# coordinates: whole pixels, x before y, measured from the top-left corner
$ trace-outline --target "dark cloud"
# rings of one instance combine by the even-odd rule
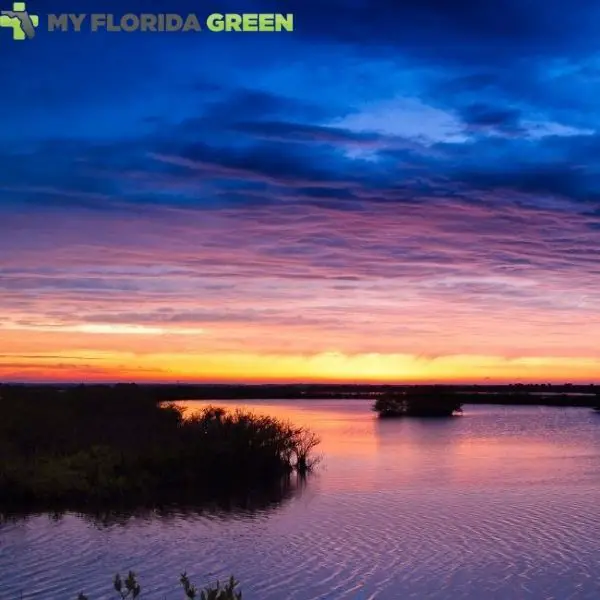
[[[250,134],[254,137],[279,141],[292,141],[311,142],[338,145],[348,144],[353,145],[376,146],[386,141],[385,137],[374,133],[354,133],[340,128],[311,125],[300,123],[269,121],[255,121],[235,123],[232,130]]]
[[[418,142],[370,131],[353,131],[339,127],[280,121],[247,120],[223,127],[218,146],[209,133],[207,140],[188,143],[189,124],[187,120],[177,127],[164,126],[157,133],[124,143],[98,143],[54,140],[21,154],[5,153],[3,163],[11,167],[0,176],[0,194],[7,202],[43,206],[78,206],[108,211],[137,205],[210,206],[271,204],[274,197],[308,203],[316,199],[353,202],[361,211],[368,202],[428,202],[428,198],[462,196],[478,190],[510,189],[530,196],[533,204],[538,193],[594,205],[599,199],[600,171],[594,170],[590,160],[599,147],[598,136],[551,134],[534,139],[525,126],[527,118],[521,110],[482,103],[467,105],[459,114],[464,134],[473,136],[461,143],[438,143],[427,149]],[[248,136],[242,145],[238,139],[242,132]]]
[[[318,3],[318,9],[313,11],[304,3],[293,4],[298,15],[299,31],[305,35],[333,41],[359,44],[363,47],[392,47],[418,57],[440,61],[459,61],[471,64],[500,64],[517,59],[525,53],[549,55],[567,50],[578,54],[585,50],[592,50],[594,25],[598,12],[597,4],[589,0],[568,7],[558,2],[503,0],[496,2],[482,2],[475,0],[461,0],[457,2],[438,0],[395,2],[388,0],[376,0],[372,2],[358,2],[349,7],[333,1]]]
[[[468,129],[475,132],[490,133],[496,133],[508,135],[521,135],[525,133],[524,129],[520,125],[521,111],[516,109],[498,107],[487,105],[483,103],[477,103],[466,106],[463,110],[461,115]]]

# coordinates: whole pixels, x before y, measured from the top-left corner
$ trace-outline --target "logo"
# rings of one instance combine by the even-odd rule
[[[114,32],[201,32],[205,30],[212,32],[294,32],[294,14],[268,13],[213,13],[201,19],[195,14],[182,15],[171,13],[157,13],[127,14],[120,16],[114,14],[94,13],[68,14],[45,14],[46,23],[43,28],[49,32],[80,32],[84,30]],[[40,17],[29,13],[26,9],[26,2],[13,2],[13,9],[0,11],[0,28],[11,28],[15,41],[21,41],[34,38],[36,34],[35,30],[40,24]]]
[[[14,2],[12,11],[1,11],[0,16],[0,27],[12,28],[13,32],[13,40],[20,41],[27,39],[32,39],[35,35],[35,29],[39,24],[39,17],[36,15],[30,15],[27,11],[25,2]]]

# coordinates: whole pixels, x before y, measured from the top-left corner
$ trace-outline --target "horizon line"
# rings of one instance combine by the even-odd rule
[[[287,381],[216,381],[212,380],[196,381],[185,381],[177,380],[173,381],[155,380],[90,380],[86,381],[78,380],[4,380],[0,381],[0,385],[117,385],[121,384],[152,385],[205,386],[300,386],[304,385],[349,386],[412,386],[416,385],[433,386],[506,386],[524,385],[533,386],[600,386],[600,380],[594,381],[522,381],[493,381],[489,380],[481,381],[400,381],[396,382],[384,381],[332,381],[328,380],[304,381],[291,380]]]

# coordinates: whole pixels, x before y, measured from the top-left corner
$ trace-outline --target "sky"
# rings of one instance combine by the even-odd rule
[[[27,7],[45,23],[47,13],[196,13],[263,12],[294,13],[295,31],[276,33],[182,33],[38,32],[35,39],[13,43],[9,30],[0,29],[0,381],[372,381],[403,382],[600,381],[600,6],[596,1],[522,0],[352,0],[192,1],[32,0]]]

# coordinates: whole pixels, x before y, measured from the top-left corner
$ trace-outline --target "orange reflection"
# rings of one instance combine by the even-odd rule
[[[369,403],[362,403],[357,411],[353,405],[356,401],[345,403],[341,401],[314,401],[315,408],[311,408],[311,401],[298,402],[290,401],[283,401],[275,403],[271,401],[257,401],[246,403],[219,400],[214,402],[206,401],[184,401],[176,403],[186,409],[186,414],[192,414],[211,404],[225,407],[231,410],[242,409],[258,414],[269,416],[300,426],[306,427],[320,436],[321,442],[316,452],[326,454],[328,458],[335,457],[342,457],[346,459],[369,456],[375,456],[378,452],[378,445],[375,430],[376,419],[373,413],[368,412],[365,416],[364,406],[368,411]]]
[[[579,428],[575,437],[570,433],[563,437],[565,412],[550,409],[467,406],[464,415],[447,419],[377,419],[371,409],[371,402],[366,400],[299,400],[238,402],[230,401],[190,401],[177,403],[188,409],[189,414],[211,404],[233,409],[241,408],[258,414],[272,416],[312,430],[323,440],[316,452],[324,458],[315,476],[309,480],[308,488],[325,487],[329,493],[373,492],[382,494],[437,493],[449,488],[460,494],[501,487],[520,489],[552,482],[562,469],[578,469],[595,442],[592,435],[589,447]],[[537,431],[534,423],[544,423]],[[583,469],[581,478],[588,477]]]

